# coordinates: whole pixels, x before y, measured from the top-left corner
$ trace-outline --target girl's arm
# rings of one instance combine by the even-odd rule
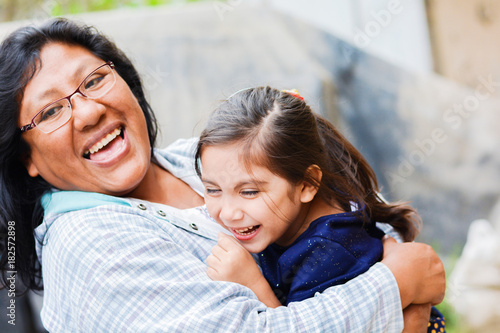
[[[275,308],[281,306],[281,304],[275,295],[267,281],[264,277],[255,261],[249,252],[234,238],[223,233],[219,233],[218,244],[212,250],[212,254],[206,258],[209,266],[207,270],[207,274],[213,281],[226,281],[238,283],[251,289],[262,303],[269,307]]]

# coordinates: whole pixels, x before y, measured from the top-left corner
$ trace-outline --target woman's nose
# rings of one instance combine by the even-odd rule
[[[73,122],[74,126],[77,130],[82,131],[88,127],[96,125],[105,112],[106,108],[104,105],[95,100],[86,98],[86,97],[78,93],[71,97],[72,111],[73,115]]]

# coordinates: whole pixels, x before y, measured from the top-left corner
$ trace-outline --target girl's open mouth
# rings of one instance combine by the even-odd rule
[[[243,241],[247,241],[255,237],[260,229],[260,225],[250,226],[252,227],[240,228],[241,229],[232,228],[230,229],[234,236],[239,240]]]

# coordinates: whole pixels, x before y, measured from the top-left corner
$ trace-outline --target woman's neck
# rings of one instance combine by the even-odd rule
[[[185,209],[199,206],[204,204],[203,198],[199,195],[187,184],[156,164],[152,163],[151,164],[145,176],[139,186],[130,193],[127,196],[152,202],[160,203],[181,209]]]

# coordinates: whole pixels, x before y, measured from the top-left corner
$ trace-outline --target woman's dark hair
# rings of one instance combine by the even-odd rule
[[[65,19],[53,19],[39,27],[29,26],[18,29],[5,39],[0,46],[0,237],[0,266],[3,284],[8,286],[7,271],[16,271],[20,281],[28,289],[39,290],[43,288],[41,274],[41,267],[35,252],[35,240],[33,231],[43,220],[43,210],[40,203],[40,197],[52,186],[39,176],[34,178],[29,176],[23,162],[30,152],[30,147],[23,139],[17,123],[24,88],[35,74],[40,65],[40,52],[44,46],[54,42],[82,46],[104,61],[113,61],[118,74],[124,79],[139,102],[146,119],[151,149],[154,147],[157,134],[157,125],[155,116],[145,97],[140,77],[131,62],[117,46],[93,27],[80,25]],[[9,244],[9,235],[15,235],[15,256],[13,252],[12,237]],[[15,268],[10,267],[11,260],[15,258]]]
[[[201,175],[200,157],[205,147],[234,143],[238,143],[242,149],[240,158],[249,170],[252,164],[260,165],[293,184],[304,180],[318,187],[318,195],[328,203],[349,212],[352,202],[366,209],[367,218],[372,221],[389,223],[400,233],[405,241],[413,240],[419,232],[420,219],[413,207],[396,203],[390,204],[383,201],[379,196],[379,189],[375,173],[360,153],[325,119],[312,111],[304,101],[291,94],[268,87],[258,87],[244,90],[232,96],[222,103],[218,107],[211,115],[205,128],[200,137],[196,152],[196,172]],[[316,165],[322,170],[322,177],[320,181],[313,178],[307,171],[311,165]]]

